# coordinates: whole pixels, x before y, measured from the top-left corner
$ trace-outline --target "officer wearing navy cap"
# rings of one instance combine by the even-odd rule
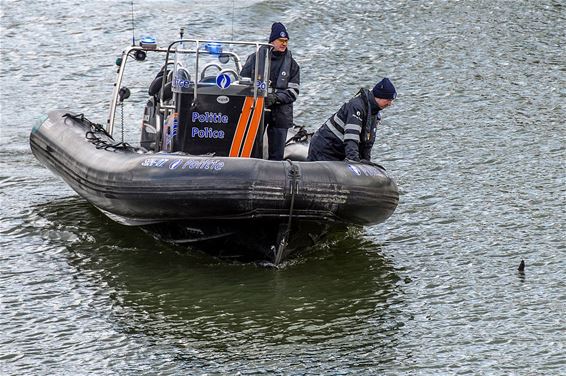
[[[273,47],[271,53],[270,76],[268,94],[265,101],[265,105],[270,111],[266,112],[265,121],[267,125],[268,151],[270,160],[283,160],[284,152],[288,129],[293,126],[293,103],[299,95],[300,83],[300,68],[298,64],[293,58],[291,52],[288,48],[289,35],[283,23],[276,22],[272,24],[271,31],[268,41]],[[244,77],[252,77],[255,67],[256,53],[249,56],[240,73]]]
[[[357,95],[341,106],[339,110],[330,117],[314,134],[309,145],[308,161],[337,161],[341,160],[366,161],[371,161],[371,150],[376,138],[376,129],[381,120],[381,111],[391,105],[397,96],[396,88],[388,78],[382,78],[371,91],[364,88],[360,89]]]

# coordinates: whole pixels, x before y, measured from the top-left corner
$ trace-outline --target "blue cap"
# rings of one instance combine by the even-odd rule
[[[271,33],[269,39],[269,43],[273,42],[275,40],[281,38],[285,38],[289,39],[289,36],[287,31],[285,27],[282,23],[277,22],[272,24]]]
[[[398,96],[395,88],[391,81],[386,77],[376,84],[372,90],[373,95],[377,98],[388,99],[394,99]]]

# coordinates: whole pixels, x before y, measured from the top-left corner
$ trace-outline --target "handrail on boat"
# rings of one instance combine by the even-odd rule
[[[111,136],[113,133],[116,111],[117,106],[119,102],[120,93],[127,60],[134,53],[138,51],[166,53],[163,77],[168,75],[167,67],[169,63],[169,56],[173,53],[181,52],[179,53],[195,54],[195,71],[198,75],[199,54],[204,53],[212,55],[215,54],[208,51],[202,51],[201,46],[210,43],[218,43],[224,45],[244,45],[255,46],[255,53],[258,54],[262,46],[268,47],[268,52],[273,46],[268,43],[237,41],[210,40],[188,39],[179,39],[169,44],[167,48],[154,47],[150,48],[141,46],[130,46],[122,52],[121,60],[114,85],[109,115],[107,121],[106,130]],[[161,93],[159,97],[159,105],[160,111],[163,115],[165,110],[174,110],[175,107],[164,103],[163,96],[166,80],[162,81]],[[253,78],[254,104],[258,95],[258,77],[259,59],[256,58],[254,70],[256,73]],[[236,53],[230,52],[224,52],[221,54],[233,57],[238,73],[241,71],[242,67],[239,57]],[[196,49],[178,49],[173,47],[182,43],[196,43]],[[266,58],[264,65],[264,74],[268,77],[270,65],[270,59]],[[194,90],[194,98],[197,99],[197,86],[195,81]],[[162,131],[159,128],[158,132]]]

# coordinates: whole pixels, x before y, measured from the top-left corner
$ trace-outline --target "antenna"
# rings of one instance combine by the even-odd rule
[[[234,40],[234,8],[235,10],[234,0],[231,2],[233,2],[232,17],[232,40]]]
[[[132,0],[131,3],[131,8],[132,26],[132,46],[135,46],[135,30],[134,13],[134,1]]]

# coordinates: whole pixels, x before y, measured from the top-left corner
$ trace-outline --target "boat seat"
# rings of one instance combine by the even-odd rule
[[[172,88],[172,82],[167,82],[164,87],[163,98],[164,101],[168,101],[172,99],[173,95]]]
[[[162,86],[162,82],[163,78],[162,73],[161,71],[152,82],[149,87],[148,92],[149,96],[154,96],[158,93]]]
[[[164,71],[167,65],[163,65],[159,72],[157,74],[154,79],[151,83],[148,90],[148,95],[153,96],[157,95],[162,86]],[[168,80],[170,80],[170,73],[171,75],[170,71],[168,75]]]
[[[182,67],[178,67],[177,70],[177,78],[180,79],[188,81],[191,81],[191,76],[189,72],[186,68]],[[171,80],[170,76],[169,78],[168,76],[168,80]],[[172,72],[171,73],[172,75]]]
[[[215,84],[216,82],[216,76],[206,76],[200,80],[200,83],[206,83]]]
[[[153,80],[148,90],[148,95],[157,97],[162,87],[164,67],[163,67]],[[167,101],[171,100],[173,96],[172,89],[172,78],[173,72],[169,70],[167,80],[164,87],[163,100]],[[181,79],[190,81],[191,77],[187,69],[180,67],[182,68],[178,68],[177,73]]]
[[[152,82],[148,91],[149,95],[154,97],[158,96],[162,86],[162,83],[163,77],[158,77]],[[172,90],[172,83],[173,82],[169,81],[164,85],[163,100],[166,101],[171,100],[173,95]]]

